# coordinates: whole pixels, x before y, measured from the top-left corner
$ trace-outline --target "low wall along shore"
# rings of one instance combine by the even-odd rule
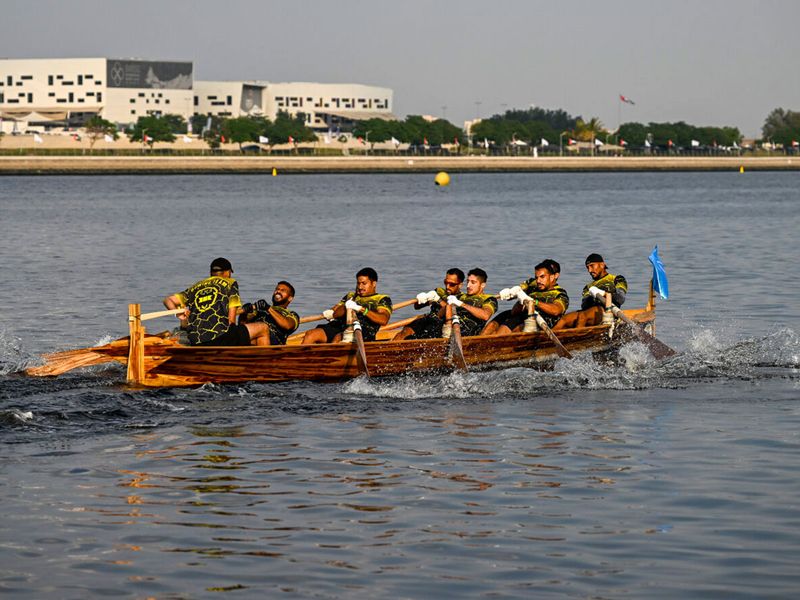
[[[453,156],[449,157],[366,156],[316,157],[265,156],[52,156],[21,155],[17,156],[0,156],[0,175],[113,174],[257,173],[272,173],[274,168],[279,174],[405,172],[538,172],[623,171],[716,171],[765,170],[800,170],[800,157],[524,157]]]

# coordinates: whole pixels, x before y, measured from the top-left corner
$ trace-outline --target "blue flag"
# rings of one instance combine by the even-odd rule
[[[667,277],[663,264],[658,254],[658,246],[656,245],[649,257],[649,260],[653,267],[652,283],[654,292],[658,293],[662,299],[668,299],[669,293],[669,289]]]

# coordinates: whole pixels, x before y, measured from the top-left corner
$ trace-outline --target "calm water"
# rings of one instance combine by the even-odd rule
[[[13,598],[193,598],[197,597],[396,598],[489,597],[512,598],[795,598],[800,588],[800,273],[796,256],[800,219],[800,173],[455,175],[450,188],[434,188],[431,175],[395,176],[0,178],[0,251],[4,265],[0,302],[0,591]],[[342,295],[360,266],[372,265],[380,272],[379,288],[400,302],[436,285],[449,265],[486,268],[491,291],[519,282],[541,258],[552,257],[562,262],[561,282],[576,300],[586,277],[582,258],[596,250],[631,283],[628,306],[644,305],[650,270],[647,255],[657,242],[670,277],[671,300],[659,303],[658,336],[683,354],[658,365],[637,344],[624,348],[619,366],[599,365],[589,355],[558,363],[551,373],[524,369],[349,383],[209,386],[194,390],[127,391],[120,368],[102,367],[52,380],[28,379],[12,374],[44,352],[106,341],[126,334],[127,302],[140,301],[145,311],[160,309],[160,299],[204,276],[212,257],[230,257],[245,300],[260,297],[285,277],[299,289],[294,306],[301,314],[317,313]],[[171,328],[175,320],[163,319],[149,329]]]

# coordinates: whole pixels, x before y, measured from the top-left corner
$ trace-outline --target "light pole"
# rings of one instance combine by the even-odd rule
[[[563,136],[569,133],[565,131],[560,134],[559,139],[559,156],[563,157]]]

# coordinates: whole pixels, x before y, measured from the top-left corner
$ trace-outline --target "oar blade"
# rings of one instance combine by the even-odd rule
[[[356,341],[359,361],[364,375],[365,375],[368,380],[370,377],[365,348],[365,343],[363,338],[363,334],[360,328],[355,328],[354,333],[354,337]]]
[[[452,326],[452,330],[450,342],[451,350],[452,355],[455,357],[455,361],[458,368],[464,371],[468,371],[468,366],[463,351],[462,338],[461,334],[460,323],[454,322]]]

